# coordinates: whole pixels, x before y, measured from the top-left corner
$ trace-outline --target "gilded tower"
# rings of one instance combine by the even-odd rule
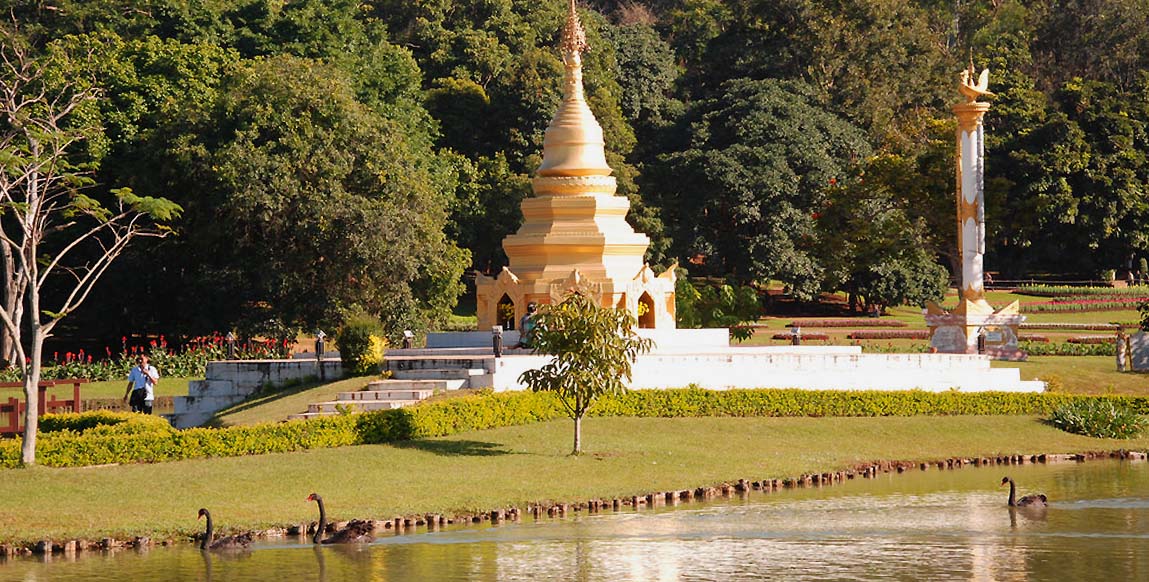
[[[675,328],[674,286],[676,281],[672,267],[657,276],[643,260],[650,238],[634,231],[625,219],[630,206],[628,198],[615,195],[617,184],[606,161],[603,131],[586,102],[583,88],[581,55],[588,49],[584,32],[572,0],[560,44],[564,68],[563,100],[544,135],[543,160],[532,181],[533,196],[521,202],[524,221],[518,232],[505,238],[502,244],[510,262],[497,277],[480,276],[476,282],[478,323],[481,330],[494,325],[514,328],[530,302],[541,304],[559,302],[572,291],[597,300],[600,305],[625,309],[636,316],[641,328]]]

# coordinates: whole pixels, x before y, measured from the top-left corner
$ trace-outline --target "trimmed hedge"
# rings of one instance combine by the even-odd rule
[[[1032,356],[1115,356],[1116,348],[1113,341],[1099,344],[1066,343],[1060,342],[1043,343],[1023,341],[1018,344],[1021,350]]]
[[[865,339],[869,340],[892,339],[913,339],[917,340],[929,338],[929,330],[912,329],[910,330],[856,330],[849,332],[846,336],[847,339]]]
[[[45,466],[70,467],[114,463],[160,462],[205,457],[221,457],[284,452],[362,444],[377,444],[431,437],[565,418],[566,413],[558,399],[550,393],[515,392],[494,394],[486,391],[478,394],[437,401],[406,408],[351,415],[219,429],[201,428],[178,430],[132,419],[113,424],[95,422],[80,415],[51,419],[57,427],[93,426],[83,431],[64,428],[44,433],[38,441],[38,462]],[[734,417],[779,416],[1044,415],[1062,405],[1075,402],[1109,402],[1145,414],[1149,413],[1149,397],[1107,396],[1086,396],[1040,393],[885,391],[815,391],[795,389],[709,390],[691,388],[663,390],[640,390],[601,399],[590,412],[594,416],[661,417],[729,416]],[[0,439],[0,467],[16,467],[20,458],[20,439]]]
[[[1115,336],[1109,335],[1093,335],[1091,336],[1077,336],[1071,337],[1066,340],[1068,343],[1081,344],[1091,344],[1095,345],[1102,344],[1113,344],[1116,340]]]
[[[1018,287],[1014,292],[1023,295],[1050,297],[1116,297],[1145,296],[1149,290],[1144,286],[1122,287],[1107,287],[1056,285],[1028,285]]]
[[[1144,299],[1139,297],[1126,300],[1090,300],[1060,301],[1020,304],[1020,313],[1064,313],[1097,312],[1135,310]]]
[[[163,417],[127,412],[118,412],[106,410],[94,410],[77,414],[73,413],[61,414],[46,414],[40,417],[38,426],[41,433],[49,433],[65,431],[81,432],[98,427],[117,427],[117,431],[138,432],[145,429],[150,430],[170,430],[170,424]]]
[[[837,328],[844,327],[904,327],[908,325],[904,322],[896,319],[862,318],[837,318],[833,319],[820,319],[794,320],[787,324],[787,327]]]
[[[1048,330],[1111,330],[1115,331],[1123,327],[1137,327],[1137,323],[1118,324],[1120,323],[1021,323],[1018,328],[1031,330],[1035,329]]]
[[[365,413],[355,417],[359,419],[357,430],[363,443],[384,443],[404,440],[442,436],[470,431],[521,425],[564,417],[566,413],[556,396],[549,393],[518,392],[498,393],[484,391],[479,394],[453,398],[399,409]]]
[[[1046,414],[1062,403],[1081,400],[1103,400],[1128,405],[1142,414],[1149,413],[1149,397],[1091,396],[1039,393],[980,392],[976,393],[911,391],[849,391],[786,389],[740,389],[720,391],[697,389],[631,391],[621,396],[602,399],[591,411],[596,416],[670,417],[727,416],[751,417],[768,416],[790,417],[956,415],[1033,415]]]
[[[829,335],[825,333],[813,332],[808,333],[803,332],[799,334],[800,340],[819,341],[829,341]],[[777,333],[771,336],[772,340],[793,340],[793,334],[787,332],[785,333]]]

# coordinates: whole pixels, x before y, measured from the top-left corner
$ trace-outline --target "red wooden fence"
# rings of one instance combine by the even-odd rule
[[[80,384],[89,382],[84,379],[64,379],[43,381],[38,384],[38,412],[41,416],[46,413],[73,412],[81,412],[82,404],[80,393]],[[23,419],[27,404],[17,397],[10,397],[5,401],[0,399],[0,434],[12,435],[23,432]],[[47,389],[57,385],[73,385],[73,394],[71,399],[57,399],[56,395],[47,398]],[[0,383],[0,390],[16,388],[23,390],[23,383]]]

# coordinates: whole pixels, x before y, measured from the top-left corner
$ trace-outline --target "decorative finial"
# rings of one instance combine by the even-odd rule
[[[579,53],[585,52],[588,47],[586,40],[585,32],[582,27],[576,11],[575,0],[570,0],[568,17],[562,33],[561,48],[564,54]]]
[[[966,99],[968,103],[972,103],[976,101],[978,97],[991,97],[995,95],[988,91],[989,75],[989,68],[983,69],[975,84],[974,79],[976,72],[973,62],[971,50],[969,68],[961,72],[961,82],[959,86],[959,91]]]

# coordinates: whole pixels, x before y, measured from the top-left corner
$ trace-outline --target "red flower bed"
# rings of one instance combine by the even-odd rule
[[[864,339],[868,340],[891,339],[928,339],[929,335],[929,330],[855,330],[848,333],[846,337],[849,339]]]
[[[1051,341],[1047,336],[1035,334],[1019,334],[1018,341],[1024,341],[1040,343],[1048,343]]]
[[[829,335],[824,333],[806,333],[804,332],[800,334],[801,340],[822,340],[824,341],[829,340]],[[793,336],[789,333],[777,333],[772,336],[772,340],[790,340]]]
[[[1115,340],[1115,336],[1107,335],[1095,335],[1091,336],[1078,336],[1067,338],[1067,343],[1084,344],[1102,344],[1113,343]]]
[[[1095,330],[1114,330],[1118,329],[1119,325],[1110,323],[1021,323],[1020,329],[1049,329],[1072,330],[1084,330],[1088,331]],[[1135,327],[1135,323],[1130,325]]]
[[[837,318],[833,319],[820,319],[796,320],[789,323],[788,327],[838,328],[843,327],[904,327],[908,324],[902,321],[893,319],[865,318]]]

